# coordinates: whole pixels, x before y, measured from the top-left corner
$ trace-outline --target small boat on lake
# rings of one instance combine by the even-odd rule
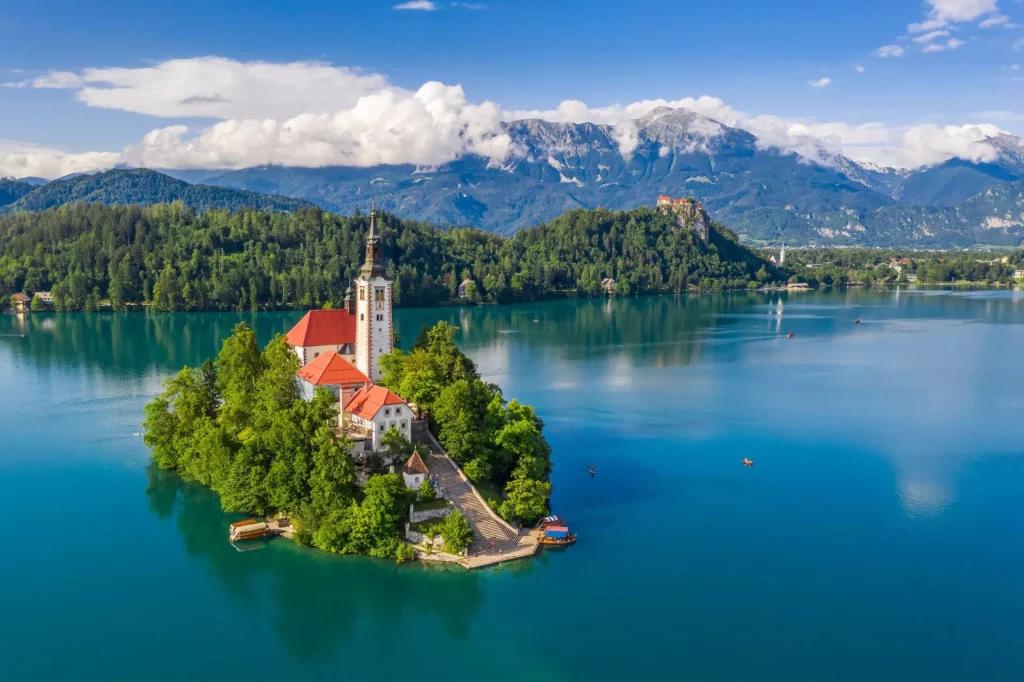
[[[259,539],[265,538],[274,535],[274,531],[268,523],[254,519],[250,519],[237,522],[231,524],[229,530],[229,541],[233,543],[235,542]]]
[[[747,467],[751,467],[754,465],[753,461],[748,458],[743,458],[741,461],[743,465]]]
[[[547,526],[539,540],[540,545],[553,546],[565,546],[573,544],[576,539],[576,534],[570,533],[567,527],[563,526]]]

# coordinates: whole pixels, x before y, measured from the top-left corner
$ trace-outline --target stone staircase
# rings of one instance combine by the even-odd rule
[[[463,480],[455,466],[446,455],[432,451],[425,462],[429,471],[437,476],[445,494],[467,519],[474,531],[474,539],[469,548],[470,555],[507,553],[512,551],[519,545],[520,536],[499,520],[497,516],[475,493],[469,482]]]

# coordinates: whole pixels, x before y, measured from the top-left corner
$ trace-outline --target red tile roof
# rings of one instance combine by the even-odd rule
[[[287,340],[292,346],[301,347],[355,343],[356,335],[356,317],[343,309],[335,310],[311,310],[287,333]]]
[[[404,405],[404,401],[396,394],[381,386],[371,384],[356,391],[344,408],[346,412],[365,419],[372,419],[384,405]]]
[[[20,302],[27,302],[31,299],[26,294],[22,293],[15,293],[12,297],[13,300]]]
[[[403,469],[404,473],[412,475],[419,474],[429,474],[428,469],[417,451],[415,450]]]
[[[337,385],[347,386],[352,385],[364,385],[370,383],[369,379],[359,370],[332,349],[321,354],[298,371],[296,376],[316,386]]]

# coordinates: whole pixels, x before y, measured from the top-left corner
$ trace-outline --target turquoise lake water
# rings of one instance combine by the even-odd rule
[[[5,522],[0,559],[0,681],[54,680],[291,680],[378,679],[513,680],[1018,681],[1024,678],[1024,300],[1021,292],[855,291],[830,293],[667,297],[395,312],[398,331],[409,342],[422,326],[443,318],[462,327],[461,344],[506,395],[537,406],[553,449],[554,507],[580,535],[576,547],[474,573],[327,555],[279,541],[239,554],[226,541],[227,520],[215,495],[148,468],[149,454],[138,436],[142,408],[168,374],[213,354],[238,319],[254,325],[262,342],[290,327],[302,313],[0,316],[0,511]]]

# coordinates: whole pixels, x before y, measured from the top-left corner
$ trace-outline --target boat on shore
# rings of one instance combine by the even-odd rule
[[[229,541],[233,543],[243,541],[260,539],[270,537],[276,533],[268,523],[254,519],[249,519],[233,523],[229,526]]]
[[[538,540],[539,544],[547,546],[567,546],[573,544],[576,540],[576,534],[569,532],[568,528],[564,526],[548,526]]]

